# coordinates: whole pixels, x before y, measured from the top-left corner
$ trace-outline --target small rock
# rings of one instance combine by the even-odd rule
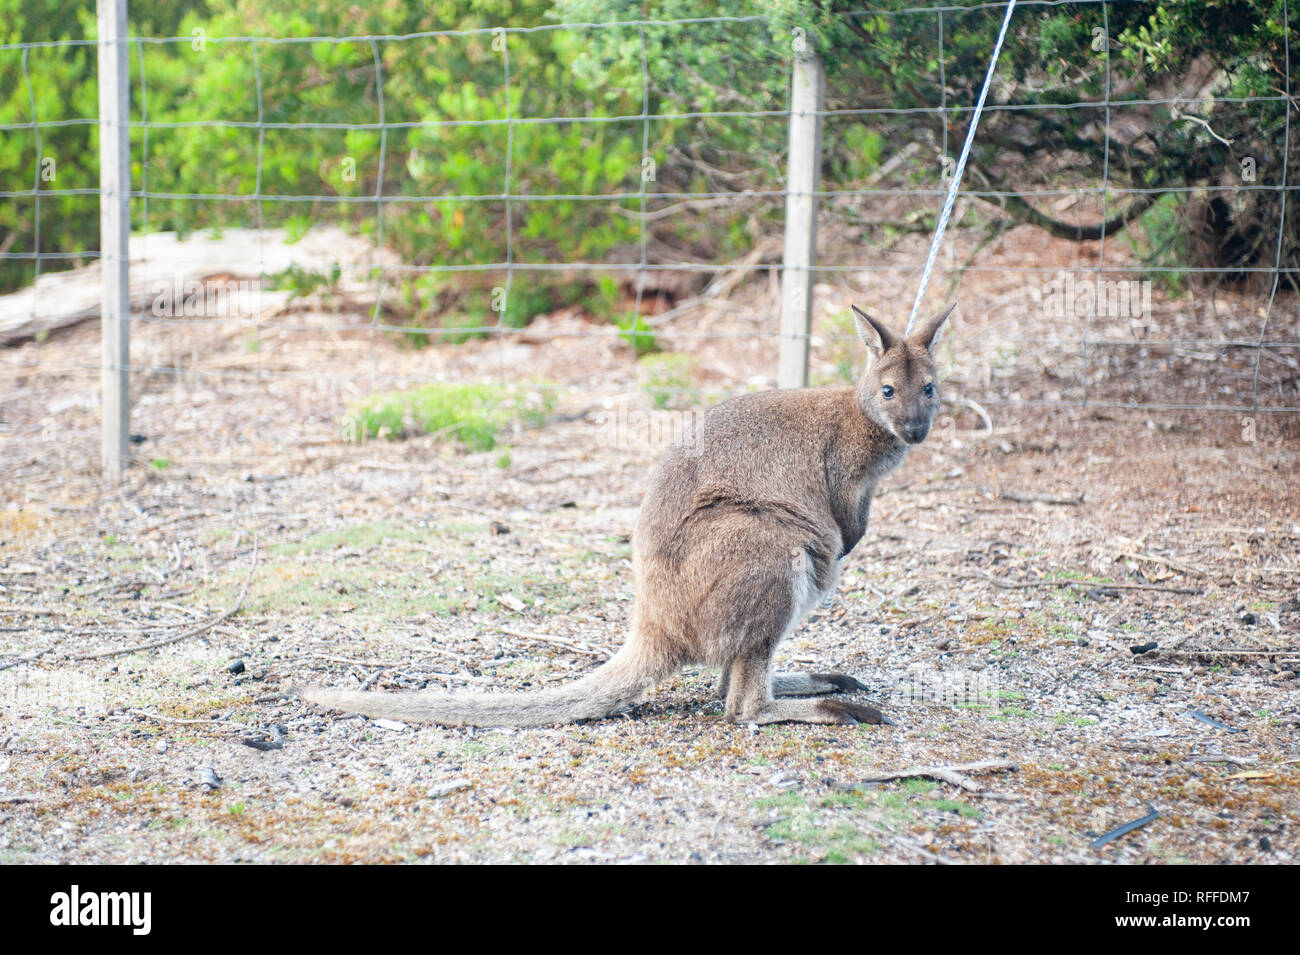
[[[221,779],[217,774],[213,765],[209,764],[203,771],[201,779],[201,784],[207,792],[211,792],[221,787]]]
[[[524,602],[513,594],[497,594],[497,603],[512,610],[517,614],[524,609]]]
[[[155,745],[155,751],[160,754],[164,754],[168,751],[169,747],[167,740],[159,740]]]
[[[271,728],[271,740],[266,740],[255,738],[243,738],[242,742],[246,745],[260,751],[271,751],[283,748],[286,731],[281,724],[273,724]]]
[[[429,798],[438,798],[460,790],[471,788],[473,784],[471,780],[462,777],[444,782],[431,787],[428,792]]]
[[[237,659],[226,669],[232,674],[239,674],[245,672],[245,662],[241,659]]]
[[[373,721],[374,725],[389,730],[399,731],[407,729],[408,725],[402,722],[380,718]]]
[[[490,533],[494,536],[499,536],[508,535],[510,532],[510,528],[503,523],[496,521],[492,521],[490,524]]]

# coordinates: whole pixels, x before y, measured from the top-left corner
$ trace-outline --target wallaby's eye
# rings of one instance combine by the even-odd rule
[[[894,396],[895,390],[892,386],[886,385],[882,389],[882,394],[885,399],[889,399]]]
[[[924,387],[924,393],[926,397],[933,397],[934,393],[934,388],[933,384],[926,384]]]

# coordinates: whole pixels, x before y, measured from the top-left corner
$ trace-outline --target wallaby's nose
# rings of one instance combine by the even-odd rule
[[[929,421],[920,421],[918,422],[908,422],[903,426],[902,433],[905,441],[912,444],[920,443],[927,436],[929,428]]]

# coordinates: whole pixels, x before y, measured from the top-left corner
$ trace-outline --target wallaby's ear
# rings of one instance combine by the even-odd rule
[[[933,349],[938,343],[941,337],[941,330],[954,309],[957,302],[953,302],[946,308],[937,313],[929,319],[913,334],[912,338],[918,341],[928,349]]]
[[[852,309],[855,314],[855,321],[859,337],[873,358],[878,358],[897,342],[897,338],[888,328],[853,305]]]

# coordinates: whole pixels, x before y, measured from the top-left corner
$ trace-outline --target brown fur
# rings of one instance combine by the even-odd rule
[[[770,662],[777,647],[816,603],[834,592],[841,561],[865,533],[871,497],[878,481],[901,462],[909,445],[925,439],[939,402],[932,348],[951,306],[905,339],[856,309],[859,333],[869,353],[866,369],[856,387],[765,392],[733,398],[708,411],[696,430],[668,451],[654,470],[633,534],[634,607],[631,634],[612,659],[576,683],[542,692],[497,694],[364,693],[308,688],[300,695],[323,705],[383,717],[457,725],[543,725],[607,716],[632,703],[647,688],[691,662],[719,668],[727,718],[739,722],[797,721],[819,723],[888,722],[877,710],[846,701],[805,698],[862,686],[843,674],[773,674]]]

